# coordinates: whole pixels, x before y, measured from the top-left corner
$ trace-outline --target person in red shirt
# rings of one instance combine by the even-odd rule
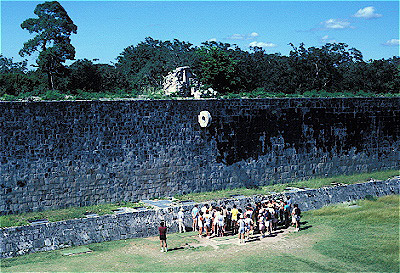
[[[167,231],[167,227],[165,227],[165,223],[163,222],[161,222],[160,225],[159,229],[158,227],[159,232],[161,247],[161,252],[166,252],[168,251],[167,247],[166,236]]]

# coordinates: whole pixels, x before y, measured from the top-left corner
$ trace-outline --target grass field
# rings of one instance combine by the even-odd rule
[[[275,271],[362,272],[399,272],[399,196],[387,196],[374,200],[361,200],[354,203],[359,206],[350,206],[346,204],[340,204],[323,208],[318,210],[305,212],[302,219],[304,229],[297,233],[287,233],[237,246],[235,239],[230,243],[221,245],[217,248],[210,246],[202,246],[191,248],[179,248],[187,244],[199,243],[199,239],[193,233],[177,234],[168,234],[169,248],[176,249],[166,253],[159,252],[159,241],[157,237],[126,240],[93,244],[88,246],[93,252],[69,256],[62,256],[62,250],[43,253],[37,253],[10,259],[3,259],[1,265],[1,272],[50,271],[54,272],[67,271],[108,271],[113,272],[142,271],[197,271],[210,272],[233,271],[237,272],[250,271]]]

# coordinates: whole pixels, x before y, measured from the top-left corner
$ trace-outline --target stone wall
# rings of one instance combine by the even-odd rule
[[[176,218],[179,207],[169,207],[171,208],[102,216],[93,218],[77,219],[57,222],[1,229],[0,238],[0,258],[7,258],[33,252],[53,250],[68,247],[114,240],[153,236],[158,233],[157,228],[161,219],[166,221],[170,233],[178,230]],[[249,203],[253,204],[256,202],[277,197],[284,198],[289,195],[294,203],[298,203],[300,208],[304,211],[321,208],[325,205],[364,198],[368,195],[377,196],[399,194],[400,176],[386,181],[380,181],[333,187],[264,196],[255,196],[215,201],[208,203],[214,205],[225,205],[231,208],[235,203],[239,208],[243,208]],[[193,205],[184,207],[186,216],[184,224],[188,227],[192,226],[190,214]]]
[[[332,99],[313,99],[174,100],[23,102],[0,102],[0,214],[16,213],[120,201],[133,201],[155,197],[236,187],[248,187],[306,179],[313,177],[357,173],[400,168],[400,98],[354,98]],[[203,110],[210,111],[212,118],[212,124],[206,128],[200,128],[197,116]]]

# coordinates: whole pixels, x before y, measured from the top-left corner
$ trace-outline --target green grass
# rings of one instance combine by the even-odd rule
[[[313,90],[307,91],[303,93],[287,94],[280,92],[269,92],[263,88],[259,88],[255,90],[250,92],[231,93],[223,94],[218,97],[227,99],[250,98],[309,98],[342,98],[346,97],[350,98],[357,97],[399,97],[400,95],[399,93],[375,93],[360,91],[355,93],[351,92],[328,92],[324,90]]]
[[[245,188],[227,189],[209,192],[192,193],[184,195],[177,195],[174,197],[182,201],[187,200],[192,200],[196,202],[202,202],[212,200],[216,200],[224,198],[228,198],[232,195],[241,195],[248,196],[260,194],[268,194],[272,192],[283,192],[286,187],[296,187],[319,188],[326,186],[330,186],[333,182],[345,184],[351,184],[369,181],[371,178],[377,180],[383,180],[400,175],[400,170],[385,170],[387,171],[382,171],[370,173],[366,173],[350,175],[344,175],[325,178],[318,178],[307,180],[290,183],[268,185],[255,188]]]
[[[268,238],[263,241],[253,242],[240,246],[233,244],[224,244],[218,249],[208,246],[202,246],[194,248],[180,248],[188,243],[196,242],[197,238],[193,232],[181,234],[168,234],[168,240],[169,248],[179,248],[167,253],[160,253],[158,237],[124,240],[87,245],[93,252],[69,256],[64,256],[61,250],[26,255],[1,261],[1,272],[49,271],[56,272],[67,271],[72,272],[95,271],[125,272],[129,271],[144,272],[152,271],[163,272],[199,271],[206,272],[259,272],[263,271],[320,272],[399,272],[399,195],[382,197],[375,200],[361,200],[354,202],[360,207],[350,208],[347,203],[325,207],[319,210],[304,212],[302,218],[303,226],[308,228],[297,233],[290,233],[279,239]]]
[[[309,212],[308,217],[316,219],[316,224],[323,225],[328,225],[334,228],[334,234],[340,236],[331,236],[315,244],[314,249],[324,255],[336,257],[344,262],[356,264],[360,267],[364,267],[368,271],[399,272],[399,196],[384,196],[375,201],[367,200],[361,200],[357,203],[361,208],[350,209],[343,205],[330,206],[319,210]]]
[[[136,98],[145,99],[180,99],[179,95],[169,96],[164,95],[163,89],[158,88],[148,87],[141,90],[115,90],[108,92],[89,92],[82,90],[75,90],[75,94],[63,93],[57,90],[46,90],[23,93],[16,96],[14,95],[4,94],[0,97],[0,101],[16,101],[25,100],[33,96],[35,96],[41,100],[53,100],[57,101],[62,100],[103,100],[126,99]],[[360,91],[355,93],[349,92],[328,92],[324,90],[311,90],[303,93],[287,94],[280,92],[270,92],[262,88],[259,88],[253,91],[235,93],[217,94],[216,98],[224,99],[257,98],[323,98],[364,97],[400,97],[400,93],[375,93]]]
[[[53,222],[71,219],[78,218],[84,218],[86,213],[95,213],[99,215],[111,214],[114,212],[111,210],[123,207],[139,207],[145,205],[142,203],[119,202],[121,203],[105,204],[95,205],[91,206],[79,207],[72,207],[64,209],[50,210],[38,212],[31,212],[19,214],[6,215],[0,216],[0,227],[4,227],[19,226],[29,224],[29,220],[47,219],[51,222]]]

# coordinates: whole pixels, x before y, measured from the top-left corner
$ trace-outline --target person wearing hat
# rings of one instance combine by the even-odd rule
[[[178,222],[179,232],[181,233],[185,232],[184,219],[184,211],[183,213],[184,209],[182,208],[180,208],[180,211],[178,213]]]

